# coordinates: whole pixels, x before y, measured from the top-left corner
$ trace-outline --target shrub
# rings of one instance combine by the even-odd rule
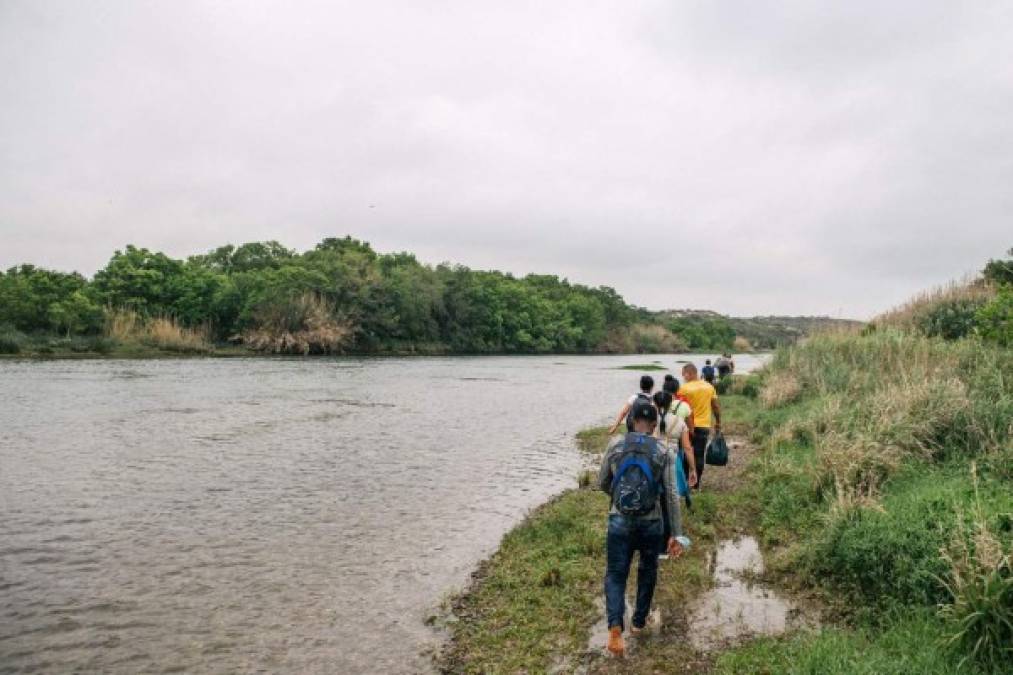
[[[650,324],[638,324],[633,326],[631,333],[633,337],[634,349],[637,353],[673,353],[685,351],[687,345],[680,337],[664,327]]]
[[[25,335],[13,327],[7,326],[0,326],[0,354],[17,354],[21,352],[26,340]]]
[[[751,398],[755,398],[759,395],[762,380],[759,375],[755,374],[749,375],[738,375],[732,376],[731,382],[728,388],[728,393],[742,395]]]
[[[995,672],[1013,662],[1013,573],[1009,552],[1003,549],[998,537],[989,526],[976,485],[975,504],[970,520],[961,515],[950,541],[942,548],[942,557],[949,565],[949,578],[942,582],[952,598],[952,604],[942,605],[941,614],[949,620],[950,630],[947,642],[965,656],[986,668]]]
[[[353,334],[351,325],[336,318],[333,306],[318,295],[306,292],[289,302],[268,304],[262,307],[256,317],[257,327],[246,331],[240,336],[240,340],[255,350],[273,353],[320,354],[340,353],[350,342]]]
[[[921,294],[904,304],[876,317],[872,323],[877,329],[888,328],[897,329],[908,332],[921,332],[925,334],[957,337],[968,334],[961,331],[966,327],[967,307],[977,308],[991,299],[995,293],[995,288],[989,284],[973,280],[966,280],[946,285]]]
[[[950,298],[928,308],[916,317],[915,324],[920,332],[929,337],[941,337],[948,340],[953,340],[965,337],[973,333],[976,325],[976,315],[981,308],[986,305],[986,299],[984,297]]]
[[[1006,254],[1012,258],[1004,260],[993,259],[988,262],[983,270],[983,276],[986,281],[999,285],[1013,285],[1013,247]]]
[[[751,352],[754,350],[753,346],[747,338],[743,336],[736,336],[733,341],[732,346],[736,352]]]
[[[763,406],[767,408],[780,407],[797,399],[801,393],[801,386],[798,380],[791,372],[775,372],[768,376],[759,394],[759,399]]]
[[[943,502],[922,499],[916,496],[892,504],[892,508],[872,508],[858,503],[838,509],[831,515],[826,527],[806,553],[807,568],[811,574],[831,579],[838,586],[849,590],[869,604],[888,604],[890,600],[918,604],[934,604],[945,599],[945,590],[937,579],[945,570],[945,564],[937,553],[944,540],[943,529],[953,518],[952,513]]]
[[[1000,290],[995,298],[980,307],[975,314],[974,321],[977,333],[987,340],[998,344],[1003,347],[1013,347],[1013,287],[1005,287]]]

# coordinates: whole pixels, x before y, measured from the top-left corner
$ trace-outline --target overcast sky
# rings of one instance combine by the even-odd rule
[[[866,318],[922,289],[972,271],[1013,245],[1013,14],[1010,2],[777,2],[543,2],[252,2],[0,0],[0,269],[25,261],[90,275],[128,242],[182,257],[224,244],[273,239],[302,251],[326,236],[353,235],[383,252],[408,249],[425,262],[453,261],[477,268],[560,274],[580,283],[613,286],[631,302],[652,308],[706,308],[737,315],[791,313]]]

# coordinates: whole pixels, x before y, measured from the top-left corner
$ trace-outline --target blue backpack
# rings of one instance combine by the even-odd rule
[[[628,433],[625,439],[623,449],[616,459],[616,469],[613,477],[611,491],[613,503],[619,513],[630,516],[641,516],[649,513],[656,507],[660,494],[662,473],[664,469],[665,456],[653,437],[638,433]]]

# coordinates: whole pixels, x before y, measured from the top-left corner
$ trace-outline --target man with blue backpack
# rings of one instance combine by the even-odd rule
[[[624,627],[626,585],[634,553],[639,552],[636,604],[629,633],[636,635],[643,630],[649,613],[657,578],[658,555],[666,550],[671,557],[678,557],[684,551],[676,538],[682,534],[679,502],[674,481],[674,454],[652,436],[658,421],[658,412],[652,402],[637,400],[629,413],[634,429],[611,443],[606,451],[599,475],[598,487],[610,495],[612,503],[609,514],[606,545],[607,563],[604,586],[609,635],[607,647],[612,654],[622,656],[626,650],[622,634]],[[667,542],[662,540],[666,531],[670,533]]]

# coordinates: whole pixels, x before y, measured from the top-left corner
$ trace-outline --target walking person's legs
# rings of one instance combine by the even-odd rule
[[[693,432],[692,439],[692,443],[698,480],[697,489],[699,489],[702,483],[702,477],[706,465],[705,460],[705,452],[711,429],[703,427],[696,427]]]
[[[625,605],[625,593],[628,576],[634,550],[631,522],[624,516],[613,514],[609,516],[606,545],[607,563],[604,584],[607,623],[610,630],[608,650],[616,654],[622,654],[624,650],[621,633],[624,627]]]
[[[646,622],[650,610],[657,579],[658,565],[658,556],[663,546],[663,526],[661,520],[652,520],[639,523],[634,539],[634,546],[639,553],[636,605],[632,620],[632,629],[642,629]]]

